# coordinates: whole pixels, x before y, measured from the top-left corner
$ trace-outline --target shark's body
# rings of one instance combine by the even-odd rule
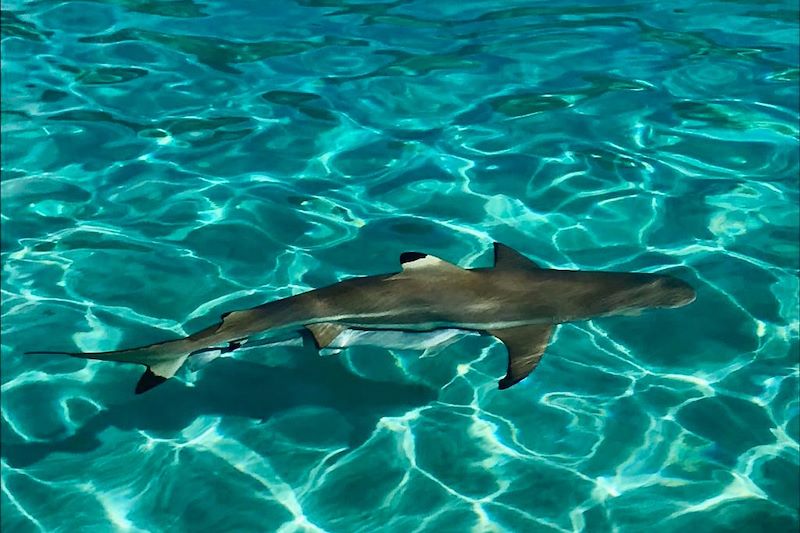
[[[142,364],[147,368],[135,391],[141,393],[172,377],[188,357],[202,357],[234,350],[253,336],[264,332],[279,335],[307,328],[312,333],[319,348],[327,347],[345,330],[396,330],[418,332],[449,328],[489,333],[503,342],[509,351],[508,372],[500,381],[500,388],[505,389],[525,378],[537,365],[548,343],[552,329],[556,324],[605,316],[634,313],[644,309],[683,306],[695,300],[694,290],[686,283],[670,276],[654,274],[574,271],[542,269],[509,247],[495,243],[495,267],[467,270],[429,255],[412,252],[401,255],[402,271],[398,273],[349,279],[330,286],[268,303],[249,309],[224,314],[221,322],[185,338],[126,350],[91,353],[65,353],[76,357]]]

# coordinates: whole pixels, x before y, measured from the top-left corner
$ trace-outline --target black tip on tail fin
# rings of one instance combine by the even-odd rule
[[[149,366],[143,375],[142,375],[137,384],[135,390],[135,394],[141,394],[159,385],[168,379],[165,377],[159,376],[152,372]]]

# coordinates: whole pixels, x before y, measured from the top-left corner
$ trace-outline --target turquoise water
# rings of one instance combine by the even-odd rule
[[[109,0],[82,2],[4,1],[2,31],[2,531],[685,531],[797,531],[800,416],[798,354],[798,5],[792,1],[635,2],[489,1],[365,3],[316,0],[290,2]],[[506,392],[496,390],[506,365],[504,348],[489,337],[467,337],[426,358],[413,351],[355,347],[337,356],[320,357],[303,343],[244,349],[195,373],[185,373],[144,395],[132,395],[140,368],[61,357],[24,357],[24,350],[106,350],[178,337],[214,323],[219,314],[362,275],[396,271],[401,251],[427,251],[466,267],[491,265],[491,242],[507,243],[545,267],[673,273],[697,287],[698,301],[684,308],[561,326],[537,371]]]

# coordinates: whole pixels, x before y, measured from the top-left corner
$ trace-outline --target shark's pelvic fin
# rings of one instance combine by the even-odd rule
[[[187,367],[190,372],[194,373],[205,367],[207,365],[218,358],[224,353],[222,349],[215,349],[202,350],[192,354],[191,358],[187,362]]]
[[[529,375],[539,363],[548,344],[553,327],[550,323],[539,325],[528,325],[488,331],[506,346],[508,353],[508,366],[506,376],[499,381],[499,389],[506,389],[517,383]]]
[[[189,371],[193,373],[198,371],[224,354],[232,352],[248,342],[248,338],[245,337],[240,339],[229,341],[227,347],[210,347],[198,350],[191,353],[187,364]]]
[[[325,348],[333,342],[347,327],[336,323],[317,323],[306,325],[306,327],[312,334],[319,350]]]
[[[525,256],[508,246],[495,242],[494,245],[494,260],[495,258],[494,268],[503,270],[526,269],[540,269],[541,267]]]

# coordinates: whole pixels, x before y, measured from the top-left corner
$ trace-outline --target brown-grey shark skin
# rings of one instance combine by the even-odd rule
[[[542,269],[524,256],[503,244],[494,243],[495,263],[491,268],[463,269],[434,257],[416,252],[407,252],[401,256],[402,272],[355,278],[248,309],[224,314],[221,322],[184,338],[125,350],[89,353],[62,352],[75,357],[142,364],[147,368],[135,391],[141,393],[172,377],[188,356],[216,347],[222,352],[234,350],[257,333],[283,334],[309,327],[320,349],[332,341],[339,331],[346,329],[428,331],[440,328],[457,328],[488,333],[503,341],[509,352],[508,372],[499,384],[502,390],[522,380],[536,367],[547,345],[553,327],[561,323],[622,314],[634,314],[647,309],[681,307],[695,300],[695,291],[690,285],[674,277],[659,274],[579,271]]]

